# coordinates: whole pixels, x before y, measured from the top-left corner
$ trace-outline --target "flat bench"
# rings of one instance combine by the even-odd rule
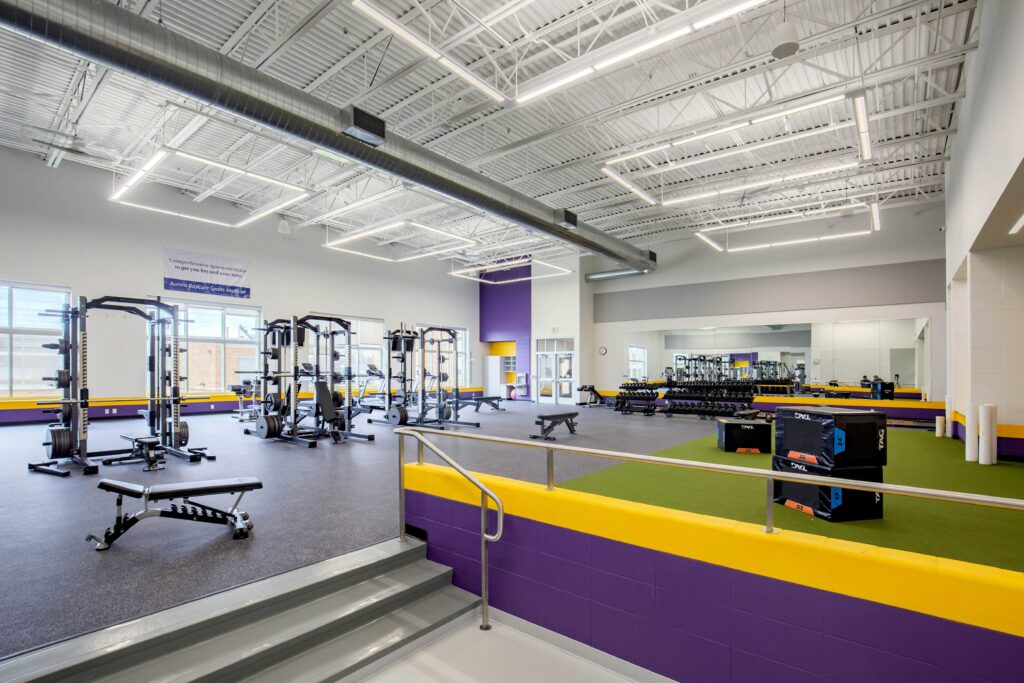
[[[245,492],[263,488],[262,482],[254,477],[234,478],[177,483],[149,486],[103,478],[98,484],[99,489],[116,494],[116,516],[114,526],[107,529],[102,538],[90,533],[85,539],[97,542],[96,551],[106,550],[121,536],[141,520],[153,516],[229,525],[233,530],[233,538],[237,540],[247,538],[253,526],[248,514],[237,508]],[[237,494],[237,498],[227,510],[195,502],[193,498],[219,494]],[[133,514],[124,514],[122,501],[125,496],[143,500],[143,509]],[[183,500],[180,505],[171,503],[168,507],[152,507],[153,502],[179,499]]]
[[[579,412],[565,412],[567,413],[547,414],[538,415],[534,423],[542,428],[539,434],[530,435],[530,439],[542,439],[546,441],[552,441],[557,440],[551,434],[558,425],[565,424],[571,434],[576,434],[576,424],[575,420],[578,416]]]
[[[478,413],[483,405],[489,405],[493,411],[505,412],[504,408],[500,407],[500,403],[503,399],[498,396],[487,396],[481,397],[458,398],[457,402],[460,409],[470,406],[474,406],[474,411]],[[450,399],[449,403],[455,403],[457,399]]]

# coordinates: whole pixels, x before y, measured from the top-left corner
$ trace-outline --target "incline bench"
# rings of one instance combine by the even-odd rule
[[[549,436],[559,424],[565,424],[571,434],[576,434],[576,425],[575,418],[578,417],[578,412],[566,412],[568,413],[548,414],[538,415],[535,424],[541,426],[541,433],[530,435],[530,439],[543,439],[547,441],[554,441],[555,437]]]
[[[105,550],[143,518],[155,516],[228,525],[233,528],[233,538],[237,540],[247,538],[253,526],[248,514],[238,509],[238,505],[245,492],[262,488],[262,482],[253,476],[236,478],[187,482],[149,486],[102,478],[97,488],[117,494],[115,526],[107,529],[102,538],[90,533],[85,539],[97,542],[96,550]],[[230,508],[225,510],[197,503],[193,499],[197,497],[218,494],[238,494]],[[142,499],[143,509],[131,515],[123,513],[123,496]],[[172,500],[182,498],[182,504],[171,504],[167,507],[150,507],[151,502]]]

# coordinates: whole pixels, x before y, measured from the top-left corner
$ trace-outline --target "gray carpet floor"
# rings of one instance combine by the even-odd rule
[[[59,478],[26,471],[26,462],[42,460],[44,425],[0,427],[0,556],[4,557],[0,571],[0,657],[114,624],[373,544],[397,536],[397,438],[386,425],[364,425],[364,417],[357,418],[357,429],[376,434],[376,442],[351,441],[336,445],[325,439],[314,449],[246,436],[232,415],[189,416],[192,446],[208,446],[218,459],[194,464],[171,458],[162,472],[143,472],[140,465],[101,468],[100,476],[84,477],[76,467],[71,477]],[[266,488],[246,495],[242,505],[256,525],[250,539],[232,542],[226,527],[156,518],[144,520],[106,552],[96,552],[86,533],[101,533],[114,522],[114,495],[96,489],[100,477],[150,484],[256,475]],[[571,436],[560,426],[557,444],[649,453],[712,433],[714,424],[687,417],[621,415],[605,408],[580,408],[579,434]],[[443,438],[437,442],[467,469],[537,482],[545,481],[544,452]],[[459,430],[523,439],[538,429],[533,423],[537,412],[555,412],[559,407],[505,402],[508,412],[465,411],[462,417],[483,422],[480,430],[464,427]],[[124,447],[118,433],[144,433],[144,422],[136,420],[93,421],[90,433],[90,450]],[[568,480],[615,463],[600,459],[560,454],[556,466],[557,480]],[[138,501],[128,500],[127,510],[135,511]],[[410,443],[407,460],[416,456]]]

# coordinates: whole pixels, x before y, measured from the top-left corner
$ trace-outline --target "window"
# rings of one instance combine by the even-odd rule
[[[258,369],[258,355],[261,333],[258,329],[261,325],[260,310],[253,308],[231,307],[185,302],[170,302],[179,304],[179,317],[183,322],[181,326],[181,346],[188,349],[182,360],[182,373],[187,378],[183,383],[183,391],[190,393],[221,391],[232,385],[254,376],[242,373]]]
[[[647,349],[644,347],[628,346],[628,359],[629,363],[628,372],[629,379],[647,379]]]
[[[469,369],[471,365],[468,361],[468,331],[464,328],[453,328],[456,332],[458,359],[458,376],[460,388],[468,387],[472,381]],[[426,346],[427,364],[428,371],[434,372],[437,366],[436,356],[437,352],[437,345],[428,343],[430,339],[440,339],[449,340],[448,336],[440,333],[435,332],[428,335],[428,342]],[[452,372],[450,359],[446,356],[445,362],[442,366],[442,371],[448,373],[451,378]],[[416,329],[420,332],[434,325],[426,324],[417,324]],[[418,353],[415,362],[418,377],[420,359]]]
[[[356,377],[366,376],[368,365],[373,365],[382,369],[382,354],[383,338],[385,333],[383,321],[378,319],[355,318],[347,316],[323,313],[322,315],[341,318],[350,321],[351,325],[350,329],[353,358],[353,372]],[[343,335],[336,339],[336,351],[341,355],[341,359],[335,363],[336,370],[341,373],[348,364],[345,358],[345,341]],[[316,362],[316,353],[315,338],[307,337],[308,354],[311,364]],[[321,350],[320,366],[324,371],[328,367],[326,355],[326,344]]]
[[[40,287],[25,287],[14,284],[0,284],[0,396],[54,396],[60,394],[52,383],[43,381],[43,376],[53,376],[61,364],[61,357],[54,350],[42,348],[43,344],[55,343],[61,334],[62,324],[59,317],[46,315],[47,311],[60,310],[70,303],[70,295],[66,290]]]

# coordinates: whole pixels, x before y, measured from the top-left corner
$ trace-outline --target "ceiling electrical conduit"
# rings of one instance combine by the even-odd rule
[[[640,274],[656,269],[655,255],[581,222],[570,228],[556,222],[554,208],[387,131],[383,145],[375,147],[343,133],[352,125],[353,109],[339,110],[328,103],[113,4],[88,0],[0,0],[0,26],[124,73],[139,77],[221,110],[304,141],[314,146],[398,177],[489,214],[503,218],[535,233],[540,233],[611,259],[628,271]]]

